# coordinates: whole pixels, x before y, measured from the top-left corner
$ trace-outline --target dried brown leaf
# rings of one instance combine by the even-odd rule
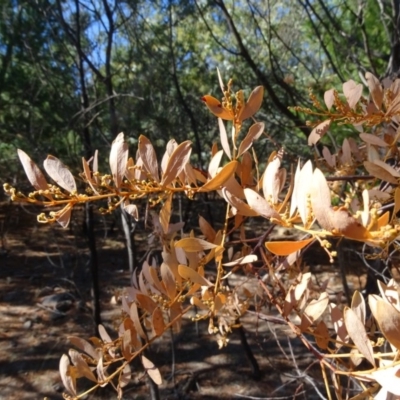
[[[398,178],[400,177],[400,173],[394,169],[394,168],[380,160],[375,160],[374,162],[366,161],[364,162],[364,166],[368,172],[370,174],[377,178],[390,183],[397,185],[398,183]]]
[[[173,180],[177,178],[182,171],[183,171],[185,166],[189,161],[192,149],[191,146],[191,141],[185,141],[178,146],[174,151],[168,161],[165,172],[164,172],[161,183],[162,186],[168,186]]]
[[[177,291],[175,277],[173,273],[169,267],[166,263],[162,263],[160,268],[162,280],[169,298],[174,301]]]
[[[237,161],[232,161],[227,164],[210,180],[205,183],[198,191],[200,192],[211,191],[220,189],[223,184],[235,173],[238,163]]]
[[[216,236],[216,232],[213,227],[209,224],[207,220],[201,216],[199,216],[199,226],[202,233],[205,237],[208,242],[214,243],[215,238]]]
[[[400,350],[400,313],[395,307],[379,297],[375,297],[370,295],[368,299],[372,314],[378,323],[381,331],[384,336],[396,349]]]
[[[208,287],[212,286],[212,283],[210,282],[193,269],[189,267],[183,265],[179,265],[178,267],[178,271],[181,277],[186,280],[190,280],[191,282],[196,283],[202,286],[206,286]]]
[[[320,139],[326,134],[331,124],[331,120],[327,119],[329,120],[324,121],[319,124],[313,129],[308,137],[308,144],[309,146],[317,144]]]
[[[376,146],[383,147],[387,147],[390,145],[383,140],[377,136],[372,134],[364,133],[360,133],[359,137],[366,143]]]
[[[18,149],[17,152],[22,165],[29,181],[36,190],[48,190],[48,184],[43,174],[39,168],[24,151]]]
[[[254,142],[255,141],[261,136],[264,131],[265,125],[264,123],[259,122],[252,125],[249,130],[242,142],[240,143],[237,157],[239,157],[248,150],[250,149]]]
[[[71,343],[73,345],[90,356],[93,358],[91,359],[98,360],[99,358],[99,354],[91,344],[85,340],[75,336],[69,336],[68,339]]]
[[[328,109],[329,111],[334,103],[335,97],[335,91],[334,89],[330,89],[324,93],[324,101]]]
[[[106,367],[104,366],[103,357],[101,356],[97,364],[96,370],[98,378],[98,382],[101,388],[105,386],[108,384],[106,371]]]
[[[232,159],[230,147],[228,138],[225,126],[222,119],[220,118],[218,118],[218,122],[220,134],[220,137],[221,145],[225,153],[230,160]]]
[[[245,106],[239,116],[239,120],[242,121],[251,117],[258,111],[261,106],[263,98],[264,90],[263,86],[258,86],[253,90],[248,99]]]
[[[163,230],[164,234],[167,234],[168,232],[169,223],[171,215],[172,201],[172,193],[167,196],[167,197],[164,201],[163,205],[160,211],[159,216],[160,223]]]
[[[246,203],[239,198],[235,196],[231,193],[225,188],[222,189],[222,194],[224,198],[231,206],[235,208],[240,215],[252,217],[253,216],[258,216],[258,213],[254,210]]]
[[[363,88],[362,84],[356,84],[353,80],[349,80],[343,84],[343,92],[346,98],[348,104],[351,109],[354,109],[361,97]]]
[[[374,103],[378,110],[380,110],[382,105],[383,99],[383,89],[379,79],[369,72],[366,72],[365,77],[366,78],[370,93],[372,99]]]
[[[279,221],[281,220],[279,213],[272,208],[265,199],[256,192],[250,188],[246,188],[244,191],[247,201],[250,207],[260,215],[266,218],[271,218],[275,219]]]
[[[353,295],[351,304],[351,308],[355,313],[363,324],[365,324],[366,316],[366,307],[364,298],[358,290],[356,290]]]
[[[375,363],[373,349],[370,341],[367,335],[366,330],[364,325],[355,312],[351,308],[345,307],[343,315],[347,331],[350,337],[353,341],[355,345],[363,356],[375,367]]]
[[[329,331],[324,321],[320,321],[317,326],[314,332],[316,343],[321,349],[326,350],[328,349],[329,340],[330,338]]]
[[[149,296],[142,293],[138,293],[136,296],[137,300],[138,301],[141,308],[146,311],[147,311],[151,316],[157,306],[157,303]]]
[[[344,322],[343,314],[336,304],[330,303],[332,304],[329,304],[331,319],[333,325],[337,336],[336,340],[341,343],[336,343],[336,347],[338,348],[342,347],[342,343],[346,343],[348,342],[348,335],[345,323]]]
[[[175,247],[178,248],[182,248],[187,252],[191,253],[192,252],[196,252],[213,249],[213,248],[217,247],[217,245],[198,238],[194,238],[190,237],[191,238],[185,238],[180,240],[175,243]]]
[[[156,182],[160,182],[157,158],[156,153],[152,144],[146,136],[140,135],[139,139],[138,152],[145,168],[150,175]]]
[[[153,381],[155,383],[158,385],[162,385],[162,379],[161,375],[159,371],[151,361],[144,356],[142,356],[141,359],[143,366],[145,369],[147,373]]]
[[[83,376],[92,381],[97,383],[97,379],[80,353],[73,349],[69,349],[69,356],[72,362],[76,368],[79,375],[79,376]]]
[[[270,203],[277,204],[279,200],[279,195],[281,187],[281,183],[279,175],[279,170],[281,163],[281,158],[277,156],[270,162],[269,162],[264,173],[263,180],[263,191],[265,199]]]
[[[74,396],[78,395],[77,394],[76,389],[76,380],[75,376],[71,373],[71,367],[69,359],[67,355],[63,354],[60,360],[59,366],[59,370],[62,381],[64,386],[68,392]]]
[[[287,256],[292,253],[296,252],[302,249],[315,240],[313,237],[308,239],[297,241],[280,241],[266,242],[265,245],[268,250],[272,253],[279,256]]]
[[[144,330],[140,321],[138,310],[137,306],[135,302],[133,302],[130,307],[130,317],[134,324],[135,328],[135,329],[142,339],[147,339],[147,336]]]
[[[158,307],[153,311],[152,318],[152,325],[155,336],[162,336],[165,330],[165,325],[163,317],[163,313],[159,307]]]
[[[126,364],[123,369],[120,375],[118,385],[119,388],[123,388],[124,387],[130,383],[132,374],[131,373],[131,369],[129,365],[130,364]]]
[[[127,168],[128,154],[128,144],[124,140],[124,134],[120,133],[115,139],[112,143],[109,162],[111,171],[113,178],[114,183],[116,188],[120,188]]]
[[[49,155],[44,162],[44,167],[48,175],[61,187],[70,193],[76,192],[76,183],[74,178],[72,174],[69,170],[60,160],[55,157]]]

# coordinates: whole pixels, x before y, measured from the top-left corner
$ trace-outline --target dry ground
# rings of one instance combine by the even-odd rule
[[[61,399],[63,388],[58,372],[59,358],[70,347],[65,337],[72,335],[89,338],[94,332],[90,303],[90,274],[88,268],[88,254],[79,211],[70,229],[64,230],[55,225],[41,225],[36,222],[36,214],[39,210],[32,207],[24,208],[4,202],[0,208],[0,236],[2,240],[0,251],[0,399],[14,400],[31,399]],[[170,337],[161,338],[152,348],[152,359],[161,370],[164,382],[160,389],[160,399],[200,399],[283,398],[290,394],[299,393],[299,398],[311,399],[319,398],[316,390],[324,391],[318,366],[304,372],[313,362],[312,358],[285,327],[260,321],[255,315],[248,315],[242,321],[252,350],[260,366],[261,374],[258,380],[253,377],[237,332],[232,333],[227,348],[219,350],[215,339],[207,334],[206,323],[193,324],[187,317],[181,334],[173,338],[175,350],[175,375],[171,376],[173,366]],[[117,326],[120,314],[118,305],[112,304],[113,295],[129,283],[124,242],[117,224],[112,232],[105,233],[114,220],[98,217],[97,242],[99,254],[102,310],[102,319],[110,332]],[[324,254],[314,249],[305,261],[322,281],[329,275],[333,286],[341,284],[337,266],[329,266]],[[149,399],[149,391],[141,371],[139,367],[125,391],[124,399]],[[86,399],[117,399],[114,391],[107,388],[90,395]],[[146,247],[146,235],[136,235],[138,252]],[[239,274],[234,277],[238,282],[253,285],[258,284]],[[350,285],[358,286],[358,276],[349,276]],[[82,389],[86,382],[78,383]]]

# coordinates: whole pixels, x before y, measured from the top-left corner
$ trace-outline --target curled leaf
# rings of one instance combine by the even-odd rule
[[[124,140],[124,134],[120,133],[115,139],[112,143],[109,161],[115,187],[119,189],[120,187],[127,168],[128,154],[128,144]]]

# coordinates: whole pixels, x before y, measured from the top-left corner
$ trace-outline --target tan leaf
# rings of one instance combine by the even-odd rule
[[[383,89],[380,82],[374,75],[369,72],[366,72],[365,77],[366,78],[370,93],[372,99],[378,110],[380,110],[382,105],[383,99]]]
[[[214,244],[198,238],[184,238],[175,243],[175,247],[179,248],[183,248],[186,252],[196,252],[213,249],[214,248],[218,246]]]
[[[137,306],[135,302],[133,302],[130,307],[130,317],[134,324],[135,328],[135,329],[142,339],[147,339],[147,336],[143,329],[142,325],[140,321],[138,310]]]
[[[245,152],[250,149],[250,148],[253,144],[253,142],[257,140],[262,134],[264,132],[265,124],[260,122],[259,122],[252,125],[249,130],[242,142],[240,143],[237,157],[239,157]]]
[[[223,156],[223,150],[219,150],[221,151],[218,151],[213,155],[208,168],[208,173],[210,178],[214,178],[218,172],[219,167]]]
[[[227,164],[210,180],[205,183],[198,191],[200,192],[211,191],[220,189],[223,184],[235,173],[238,163],[237,161],[232,161]]]
[[[112,341],[112,340],[108,334],[105,328],[102,324],[99,324],[98,329],[100,337],[104,343],[111,343]]]
[[[138,152],[145,168],[150,175],[156,182],[160,182],[159,175],[157,158],[156,153],[151,143],[148,138],[143,135],[140,135],[139,140],[138,148]]]
[[[355,313],[359,319],[363,324],[365,324],[366,316],[366,307],[364,298],[358,290],[356,290],[353,295],[351,304],[351,308]]]
[[[243,257],[241,257],[233,261],[225,263],[222,264],[225,266],[230,267],[238,265],[242,265],[250,263],[252,263],[258,260],[258,259],[257,255],[251,254]]]
[[[55,213],[54,217],[55,219],[64,229],[68,227],[71,217],[72,210],[72,206],[69,204],[68,204],[61,210]]]
[[[191,268],[183,265],[179,265],[178,267],[178,271],[180,275],[183,279],[189,280],[194,283],[196,283],[202,286],[212,286],[212,283],[210,282],[202,276],[197,272]]]
[[[118,387],[121,388],[122,388],[129,384],[131,380],[132,375],[131,373],[131,369],[129,364],[126,364],[123,369],[120,375],[118,383]],[[122,398],[122,396],[119,397]]]
[[[295,179],[295,183],[292,198],[295,198],[298,211],[302,221],[305,227],[307,227],[312,223],[310,215],[311,211],[309,204],[310,204],[309,198],[312,186],[313,180],[313,168],[312,164],[309,159],[303,166],[301,170],[297,169]],[[291,216],[293,212],[291,207]],[[297,174],[299,176],[297,179]]]
[[[327,119],[329,120],[324,121],[319,124],[313,129],[308,137],[308,145],[310,146],[318,143],[318,142],[327,132],[331,124],[331,120]]]
[[[86,158],[82,157],[82,161],[83,169],[86,180],[95,194],[98,194],[98,192],[95,187],[96,183],[92,176],[92,172],[91,171],[88,162],[84,159]]]
[[[213,114],[218,117],[225,120],[233,120],[234,116],[233,112],[224,108],[219,100],[210,95],[206,95],[201,98],[201,99],[206,105]]]
[[[324,101],[328,109],[329,111],[334,103],[335,97],[335,91],[334,89],[330,89],[324,93]]]
[[[279,221],[281,220],[279,213],[272,208],[265,199],[256,192],[250,188],[246,188],[244,191],[247,201],[250,207],[260,215],[266,218],[273,218]]]
[[[377,136],[372,134],[365,133],[361,133],[359,136],[364,142],[375,146],[383,147],[387,147],[390,145],[383,140]]]
[[[169,159],[168,163],[161,182],[161,186],[168,186],[183,170],[185,166],[189,161],[192,149],[191,146],[191,141],[185,141],[178,146],[174,151]]]
[[[212,226],[201,216],[199,216],[199,226],[202,233],[205,237],[208,242],[214,243],[215,238],[216,236],[216,232]]]
[[[330,338],[329,331],[324,321],[320,321],[314,331],[315,339],[317,344],[321,349],[326,350],[328,349],[329,340]]]
[[[180,332],[181,328],[182,316],[181,317],[182,312],[182,308],[181,303],[177,302],[173,303],[169,310],[170,316],[170,321],[175,321],[172,326],[174,334]]]
[[[258,86],[253,90],[248,99],[245,106],[239,116],[239,120],[242,121],[251,117],[258,111],[261,106],[263,98],[264,90],[263,86]]]
[[[123,206],[124,210],[130,215],[137,221],[139,220],[139,215],[138,208],[136,204],[128,204],[124,203]]]
[[[269,202],[272,202],[273,204],[277,204],[279,199],[279,195],[281,187],[281,183],[279,177],[279,170],[281,163],[280,157],[276,156],[272,161],[268,163],[267,167],[264,173],[263,182],[263,191],[265,199]]]
[[[71,367],[69,359],[67,355],[63,354],[60,360],[59,366],[59,370],[62,381],[64,386],[68,392],[74,396],[78,395],[77,394],[76,389],[76,381],[75,376],[71,375],[70,371]]]
[[[48,184],[43,174],[38,167],[24,151],[18,149],[17,152],[22,165],[29,181],[36,190],[48,190]]]
[[[370,295],[368,299],[372,314],[378,323],[381,331],[384,336],[396,349],[400,350],[400,312],[392,305],[378,297],[377,298]]]
[[[300,328],[303,332],[315,321],[321,316],[326,309],[328,305],[329,301],[329,297],[327,293],[323,291],[320,295],[318,299],[313,299],[307,306],[303,312]]]
[[[177,292],[176,284],[174,275],[167,264],[163,262],[160,268],[162,281],[164,285],[167,292],[168,296],[171,300],[174,300]]]
[[[375,363],[373,349],[370,341],[367,335],[366,330],[364,324],[360,320],[355,312],[351,308],[345,307],[343,315],[347,331],[350,337],[353,341],[355,345],[363,356],[375,367]]]
[[[147,373],[153,381],[155,383],[158,385],[162,385],[162,379],[161,375],[159,371],[151,361],[144,356],[142,356],[141,359],[143,366],[145,369]]]
[[[167,166],[169,160],[173,152],[174,152],[178,145],[175,139],[170,139],[172,140],[169,140],[166,146],[166,150],[162,158],[161,165],[161,170],[164,174],[165,173]]]
[[[130,361],[132,357],[131,348],[131,332],[128,328],[128,330],[125,330],[122,337],[122,342],[121,351],[124,358],[128,361]]]
[[[394,169],[394,168],[380,160],[375,160],[374,162],[364,161],[364,166],[368,172],[375,177],[384,181],[397,185],[398,183],[398,178],[400,177],[400,173]]]
[[[351,165],[353,164],[352,160],[350,144],[346,137],[343,142],[342,147],[341,161],[342,165]]]
[[[336,165],[336,155],[332,155],[329,150],[326,146],[324,146],[322,152],[323,156],[329,167],[334,168]]]
[[[124,140],[124,134],[120,133],[115,139],[112,143],[109,162],[111,171],[113,178],[114,183],[116,188],[120,188],[127,168],[128,154],[128,144]]]
[[[137,335],[137,331],[133,322],[131,318],[130,317],[126,317],[123,322],[123,327],[124,325],[125,330],[130,332],[130,340],[129,342],[132,347],[137,351],[142,347],[141,341],[139,339]]]
[[[254,210],[247,204],[239,198],[235,196],[231,193],[225,188],[224,189],[223,187],[222,192],[224,198],[231,206],[235,208],[240,215],[252,217],[253,216],[258,216],[258,213]]]
[[[225,126],[222,119],[220,118],[218,118],[218,122],[220,134],[220,137],[221,145],[225,153],[230,160],[232,158],[230,148],[229,142]]]
[[[254,178],[252,173],[253,163],[253,159],[249,152],[245,152],[242,157],[241,166],[240,176],[241,182],[241,187],[248,187],[253,185],[254,183]],[[234,193],[228,188],[231,192],[231,193],[236,194]],[[244,194],[243,193],[243,198],[244,198]],[[243,188],[242,191],[243,192]]]
[[[343,92],[346,98],[348,104],[351,109],[354,109],[360,99],[362,94],[363,86],[360,84],[356,84],[353,80],[349,80],[343,84]]]
[[[348,343],[348,336],[345,323],[344,322],[342,311],[340,310],[336,304],[331,303],[329,306],[330,310],[331,320],[337,335],[337,341],[344,343]],[[342,343],[337,343],[336,346],[338,348],[342,347]]]
[[[283,313],[284,316],[288,316],[292,309],[297,306],[299,302],[306,292],[311,278],[311,273],[307,272],[307,273],[301,275],[301,280],[295,284],[292,285],[286,294],[285,299]]]
[[[153,311],[152,318],[152,325],[155,336],[162,336],[165,330],[165,326],[163,317],[163,313],[159,307],[158,307]]]
[[[100,387],[104,387],[108,384],[106,371],[106,367],[104,366],[103,357],[104,356],[101,356],[97,364],[96,370],[98,378],[98,382],[100,386]]]
[[[164,234],[167,234],[168,232],[169,223],[171,215],[172,199],[172,193],[167,196],[167,197],[164,201],[163,205],[160,211],[159,216],[160,223],[163,230]]]
[[[91,344],[85,340],[75,336],[69,336],[68,339],[73,345],[90,356],[93,358],[91,359],[98,360],[99,358],[99,354]]]
[[[147,311],[151,316],[154,311],[155,308],[157,308],[157,303],[148,296],[142,293],[138,293],[136,296],[137,300],[139,303],[142,309],[146,311]]]
[[[97,380],[92,371],[80,353],[73,349],[69,349],[69,355],[72,362],[75,366],[80,376],[83,376],[92,381],[97,383]]]
[[[313,237],[308,239],[297,241],[280,241],[266,242],[265,245],[268,250],[272,253],[279,256],[287,256],[292,253],[296,252],[302,249],[315,240]]]
[[[60,160],[55,157],[49,155],[44,162],[44,167],[48,175],[61,187],[70,193],[76,192],[76,183],[74,178],[72,174],[69,170]]]
[[[388,400],[399,400],[400,392],[400,365],[396,365],[391,367],[385,366],[385,369],[378,369],[374,371],[367,375],[371,377],[379,384],[382,388],[394,396],[389,396],[389,394],[383,399]],[[375,399],[379,399],[376,396]]]

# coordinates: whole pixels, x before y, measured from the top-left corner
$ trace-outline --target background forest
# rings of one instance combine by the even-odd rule
[[[398,1],[289,0],[275,1],[121,1],[3,0],[1,4],[0,35],[0,174],[4,180],[14,179],[21,172],[16,163],[16,148],[27,149],[35,161],[49,154],[56,154],[71,167],[94,149],[108,149],[113,138],[123,130],[131,145],[135,145],[139,134],[144,134],[162,149],[172,136],[179,142],[188,139],[194,142],[194,154],[199,165],[204,163],[217,131],[217,125],[200,100],[203,93],[217,93],[216,66],[225,77],[232,77],[237,88],[250,88],[263,84],[266,93],[260,117],[266,124],[266,131],[290,153],[308,152],[305,145],[308,132],[303,116],[288,110],[288,106],[309,106],[308,91],[310,87],[319,95],[349,79],[360,81],[367,71],[381,77],[398,71]],[[264,140],[258,144],[258,151],[267,152],[272,143]]]

